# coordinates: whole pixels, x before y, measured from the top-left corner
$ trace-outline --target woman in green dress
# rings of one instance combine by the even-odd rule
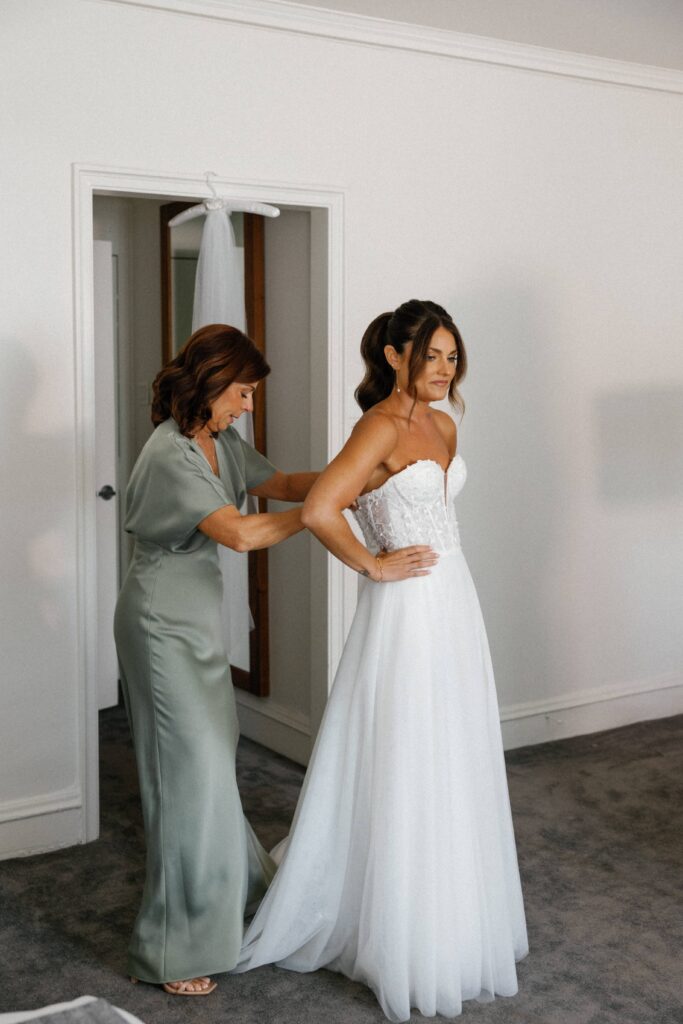
[[[282,513],[241,516],[239,510],[247,493],[287,501],[302,501],[316,478],[316,473],[283,474],[230,428],[243,411],[251,411],[253,393],[270,368],[248,337],[227,325],[212,325],[199,329],[155,380],[152,419],[156,428],[136,461],[127,490],[125,528],[136,537],[133,557],[117,603],[115,633],[123,691],[136,752],[147,849],[145,886],[129,950],[129,969],[132,979],[161,984],[171,994],[206,995],[216,987],[209,975],[233,968],[240,950],[245,906],[263,895],[275,868],[243,816],[235,773],[238,720],[221,625],[223,582],[217,558],[217,542],[240,551],[268,547],[302,530],[300,507]]]

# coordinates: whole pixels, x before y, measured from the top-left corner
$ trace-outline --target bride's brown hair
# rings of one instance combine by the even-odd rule
[[[205,326],[194,332],[178,354],[157,375],[153,383],[152,422],[155,427],[172,416],[182,433],[187,436],[203,427],[211,417],[211,405],[224,390],[235,381],[253,384],[270,374],[270,368],[262,354],[246,335],[234,327],[222,323]]]
[[[448,392],[450,403],[464,411],[464,402],[456,386],[464,378],[467,368],[467,357],[461,336],[453,320],[444,308],[431,301],[412,299],[399,306],[395,311],[381,314],[372,321],[364,333],[361,343],[361,352],[366,368],[365,375],[355,392],[356,400],[364,412],[390,395],[395,383],[395,374],[384,353],[385,345],[392,345],[399,354],[403,352],[405,345],[412,342],[409,364],[407,392],[415,399],[415,382],[426,362],[431,338],[438,327],[443,327],[454,336],[457,353],[456,371]]]

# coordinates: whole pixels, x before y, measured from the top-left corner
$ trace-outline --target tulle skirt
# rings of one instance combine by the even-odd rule
[[[389,584],[363,583],[356,612],[301,793],[290,835],[278,853],[282,859],[274,880],[247,931],[236,972],[271,963],[304,973],[324,966],[370,986],[389,1020],[406,1021],[413,1007],[425,1015],[458,1016],[466,999],[488,1000],[517,992],[516,962],[528,952],[524,913],[509,803],[496,697],[487,639],[476,593],[461,550],[444,554],[430,576]]]

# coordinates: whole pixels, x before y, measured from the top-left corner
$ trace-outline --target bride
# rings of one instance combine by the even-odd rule
[[[281,861],[274,880],[246,933],[236,972],[272,963],[301,972],[326,967],[370,986],[391,1021],[408,1021],[412,1006],[425,1015],[458,1016],[464,999],[488,1000],[517,992],[515,961],[527,954],[527,938],[489,649],[477,597],[460,544],[454,504],[467,476],[452,417],[429,406],[447,397],[462,406],[456,385],[465,374],[466,358],[461,336],[446,310],[432,302],[412,300],[372,321],[360,346],[367,372],[355,395],[364,413],[347,443],[311,489],[304,508],[304,523],[332,553],[365,578],[289,835],[275,857]],[[368,547],[357,541],[342,512],[351,505]]]

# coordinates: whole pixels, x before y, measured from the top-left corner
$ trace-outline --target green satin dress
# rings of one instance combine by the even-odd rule
[[[229,427],[215,440],[220,475],[216,477],[196,443],[182,435],[172,418],[157,427],[142,451],[132,473],[126,497],[125,530],[135,535],[135,551],[116,606],[115,635],[123,690],[136,752],[147,849],[145,887],[129,950],[128,972],[142,980],[159,983],[228,971],[235,965],[241,945],[245,906],[262,896],[274,872],[273,864],[243,816],[234,770],[239,725],[221,624],[222,580],[215,542],[196,529],[199,521],[224,505],[241,506],[247,490],[265,481],[276,469]]]

